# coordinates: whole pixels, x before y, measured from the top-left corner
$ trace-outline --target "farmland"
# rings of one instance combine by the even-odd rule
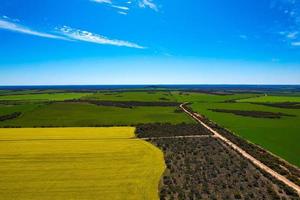
[[[7,114],[9,109],[11,111],[26,110],[21,116],[15,119],[0,122],[0,126],[23,127],[48,126],[52,127],[59,126],[57,127],[68,126],[68,127],[95,126],[132,125],[142,123],[164,122],[177,123],[185,122],[190,123],[194,123],[189,117],[182,113],[175,113],[176,107],[145,107],[123,108],[112,106],[101,106],[85,103],[73,103],[57,102],[59,103],[43,104],[38,106],[18,105],[14,109],[14,106],[2,106]],[[30,109],[34,107],[34,109]]]
[[[1,199],[41,199],[97,199],[101,196],[102,199],[158,199],[158,193],[157,188],[160,177],[164,170],[163,154],[156,148],[150,144],[138,139],[131,139],[134,135],[134,128],[123,127],[121,128],[116,127],[114,128],[94,128],[18,129],[0,129],[0,171],[1,175],[0,180],[0,195]]]
[[[265,148],[275,154],[300,167],[299,153],[300,155],[300,148],[298,144],[300,137],[299,133],[300,129],[298,123],[300,120],[300,110],[294,109],[284,109],[266,106],[247,103],[194,103],[191,107],[196,111],[204,115],[213,121],[222,126],[231,130],[236,134],[248,140]],[[284,113],[293,116],[284,116],[279,119],[273,118],[266,118],[236,115],[232,113],[216,112],[210,109],[224,109],[249,111],[264,111],[274,113]]]
[[[262,96],[258,97],[250,98],[238,100],[238,102],[245,102],[262,103],[273,103],[290,102],[295,102],[300,103],[300,97],[298,96]]]
[[[87,93],[83,93],[77,92],[79,93],[54,93],[30,94],[21,94],[3,95],[1,96],[0,94],[0,101],[3,100],[26,101],[24,100],[41,101],[58,101],[70,99],[76,99],[89,94]]]
[[[125,91],[119,91],[115,92],[100,92],[85,96],[80,99],[92,100],[111,101],[142,101],[146,102],[161,101],[174,101],[174,99],[172,95],[168,91],[164,92],[158,91],[143,91],[137,92]]]
[[[143,148],[153,145],[135,138],[134,129],[125,126],[135,126],[137,136],[148,140],[163,151],[167,168],[160,183],[160,199],[172,199],[180,196],[182,199],[195,198],[211,199],[256,198],[261,194],[266,198],[280,198],[293,199],[294,192],[272,180],[234,152],[217,141],[207,129],[200,126],[180,109],[179,105],[184,102],[189,102],[188,107],[220,126],[235,134],[217,129],[235,143],[243,148],[256,158],[282,175],[298,184],[299,170],[289,165],[277,160],[268,151],[281,158],[296,166],[300,166],[299,154],[300,150],[298,145],[300,128],[298,124],[300,115],[298,96],[271,95],[265,96],[264,93],[246,92],[170,90],[121,90],[89,91],[82,92],[52,91],[22,91],[17,92],[5,91],[0,96],[0,127],[6,127],[0,131],[0,147],[5,158],[12,159],[12,155],[19,159],[18,149],[24,149],[24,155],[26,159],[38,159],[28,163],[37,163],[44,159],[50,163],[54,160],[62,163],[62,169],[57,165],[46,167],[41,164],[37,164],[47,170],[60,171],[71,168],[66,163],[72,163],[75,168],[55,181],[61,182],[67,180],[65,185],[56,190],[69,192],[57,194],[56,199],[64,199],[68,196],[91,199],[92,197],[77,193],[75,189],[85,190],[89,187],[89,194],[104,194],[110,199],[123,197],[124,193],[128,193],[128,199],[140,199],[138,188],[127,183],[123,180],[125,176],[129,177],[134,176],[142,179],[144,166],[140,167],[141,163],[127,159],[132,155],[140,157],[143,152],[142,160],[151,155],[144,152]],[[95,173],[103,175],[92,178],[92,174],[78,168],[88,167],[83,164],[86,154],[90,155],[91,163],[90,169],[95,169]],[[79,180],[68,180],[67,175],[81,173],[78,179],[86,180],[86,185],[79,185]],[[28,187],[8,185],[11,190],[23,188],[27,194],[35,198]],[[161,175],[163,168],[163,157],[161,162],[153,162],[154,166],[152,170],[158,168]],[[123,190],[109,192],[105,192],[108,187],[116,187],[118,181]],[[116,166],[122,166],[122,170],[118,167],[112,168],[113,172],[107,171],[108,162],[117,162]],[[155,176],[155,181],[150,180],[152,190],[159,184],[159,177]],[[245,144],[247,140],[267,150],[263,151],[258,147]],[[35,182],[41,182],[40,178],[45,174],[41,172],[35,177]],[[113,183],[106,185],[100,180],[112,179]],[[116,157],[103,157],[103,151]],[[106,127],[115,126],[111,130],[93,127]],[[8,174],[16,173],[19,177],[21,172],[16,172],[12,169]],[[197,169],[192,179],[190,172]],[[11,199],[5,194],[0,194],[5,199]],[[12,175],[6,177],[8,182],[12,180]],[[144,180],[140,185],[147,184],[149,180]],[[48,184],[60,187],[57,182]],[[41,155],[51,155],[47,160]],[[23,163],[25,158],[21,157],[18,162]],[[40,155],[33,156],[37,151],[41,151]],[[95,163],[102,163],[98,169]],[[24,173],[24,177],[28,179],[29,174]],[[230,176],[237,173],[241,176]],[[123,125],[125,129],[116,127]],[[35,127],[51,127],[42,129]],[[63,162],[60,157],[68,160]],[[235,169],[242,165],[242,169]],[[156,194],[152,192],[146,196]],[[142,168],[137,171],[135,167]],[[37,167],[33,164],[30,168]],[[128,178],[134,182],[134,178]],[[221,183],[221,187],[215,183]],[[135,171],[131,176],[130,172]],[[32,153],[30,147],[34,149]]]
[[[181,102],[217,102],[230,101],[240,99],[246,99],[250,97],[255,97],[260,95],[258,94],[251,93],[239,94],[240,93],[234,94],[232,93],[225,95],[210,94],[198,92],[185,92],[173,91],[172,94],[176,100],[176,101]]]
[[[297,199],[297,196],[286,191],[278,186],[251,164],[226,146],[221,145],[219,140],[208,137],[206,138],[193,138],[171,139],[152,139],[150,142],[158,146],[164,151],[167,168],[162,180],[160,194],[161,199],[186,199],[282,199]]]

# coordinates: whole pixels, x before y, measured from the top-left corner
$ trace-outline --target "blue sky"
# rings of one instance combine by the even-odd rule
[[[249,0],[172,0],[166,1],[156,0],[27,0],[1,0],[0,13],[0,85],[78,84],[300,84],[300,0],[261,0],[257,1]]]

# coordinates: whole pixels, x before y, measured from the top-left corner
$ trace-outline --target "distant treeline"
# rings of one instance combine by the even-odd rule
[[[218,95],[222,96],[233,95],[234,93],[226,91],[213,91],[207,90],[192,89],[188,90],[180,90],[181,95],[183,92],[186,93],[201,93],[205,94]]]
[[[137,125],[136,128],[136,135],[141,138],[152,137],[167,137],[178,136],[197,135],[211,135],[211,132],[209,131],[201,125],[199,124],[187,124],[183,123],[174,125],[173,124],[163,123],[154,123],[150,124],[145,124]]]
[[[241,116],[244,116],[258,118],[263,118],[278,119],[284,116],[296,117],[294,116],[296,115],[292,115],[279,112],[275,112],[259,111],[255,111],[239,110],[221,109],[208,109],[214,112],[229,113]]]
[[[22,114],[21,112],[16,112],[9,114],[0,116],[0,121],[4,121],[16,118]]]
[[[178,106],[181,104],[177,102],[151,102],[133,101],[107,101],[89,100],[85,100],[75,99],[73,100],[66,100],[63,102],[67,102],[84,103],[88,103],[97,105],[102,106],[112,106],[126,108],[132,108],[136,106]]]

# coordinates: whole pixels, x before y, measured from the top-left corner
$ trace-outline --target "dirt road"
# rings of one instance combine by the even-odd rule
[[[205,127],[214,134],[216,138],[218,138],[224,142],[238,152],[244,157],[249,160],[255,165],[261,169],[268,173],[280,181],[284,183],[295,190],[298,194],[300,197],[300,187],[294,183],[289,180],[285,177],[279,174],[275,171],[270,168],[249,154],[238,146],[214,130],[199,119],[199,115],[195,114],[197,113],[192,113],[185,108],[184,106],[186,103],[182,104],[181,103],[180,107],[183,111],[189,115],[194,119]]]

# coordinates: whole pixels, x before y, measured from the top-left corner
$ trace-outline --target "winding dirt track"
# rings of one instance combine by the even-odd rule
[[[184,105],[186,105],[186,103],[184,103],[180,105],[180,108],[186,113],[214,134],[215,137],[218,138],[224,142],[238,152],[244,157],[250,161],[255,165],[261,169],[268,173],[280,181],[284,183],[295,190],[298,194],[300,197],[300,187],[275,171],[270,168],[252,156],[235,144],[214,130],[199,119],[199,115],[196,113],[192,113],[185,108]]]

